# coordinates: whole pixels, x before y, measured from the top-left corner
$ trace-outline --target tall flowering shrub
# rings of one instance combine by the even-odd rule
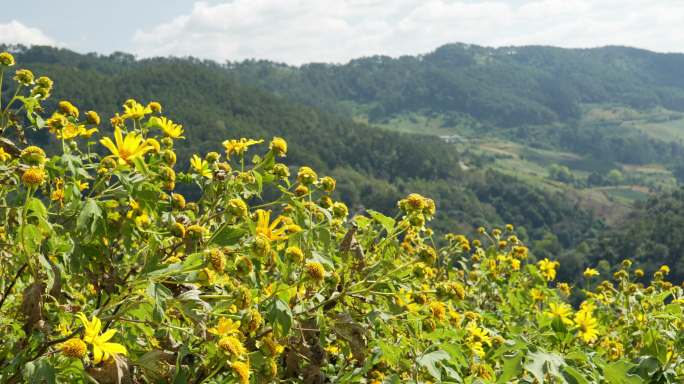
[[[613,383],[676,383],[684,381],[684,292],[666,280],[669,270],[665,265],[651,278],[625,260],[620,271],[604,280],[594,268],[584,272],[590,284],[580,287],[556,281],[557,262],[546,259],[534,262],[510,225],[503,229],[481,230],[477,239],[449,233],[439,242],[428,225],[437,208],[431,199],[412,193],[397,203],[401,213],[393,218],[374,211],[351,217],[346,204],[332,199],[336,181],[305,166],[294,170],[279,161],[289,152],[286,140],[277,137],[269,141],[234,138],[223,143],[224,151],[193,155],[189,165],[176,165],[175,144],[193,131],[163,115],[162,104],[128,100],[106,125],[95,111],[83,112],[70,102],[60,100],[55,111],[45,111],[41,105],[51,94],[53,81],[14,67],[12,54],[0,53],[0,79],[14,82],[0,102],[0,353],[0,382],[201,383],[333,382],[348,383],[506,382]],[[26,129],[47,130],[62,148],[53,155],[23,139]],[[567,300],[573,292],[584,300],[574,307]]]

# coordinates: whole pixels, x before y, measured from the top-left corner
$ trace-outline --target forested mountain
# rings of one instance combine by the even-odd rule
[[[621,124],[625,120],[596,122],[584,120],[586,105],[621,106],[642,110],[661,108],[671,111],[684,112],[684,54],[664,54],[626,47],[610,47],[590,49],[567,49],[539,46],[493,48],[462,44],[448,44],[428,54],[395,58],[380,56],[357,59],[343,65],[311,64],[296,67],[265,61],[247,61],[228,64],[232,74],[240,81],[318,107],[349,115],[362,116],[372,123],[384,123],[390,127],[393,118],[416,114],[439,120],[442,135],[470,133],[497,135],[536,146],[561,149],[589,155],[602,161],[641,164],[652,162],[677,163],[684,152],[681,139],[671,140]],[[673,118],[666,114],[655,118],[660,122]]]
[[[684,221],[684,190],[678,190],[648,200],[638,205],[622,224],[603,233],[592,246],[582,250],[590,258],[606,261],[605,265],[614,265],[618,263],[625,257],[631,258],[644,267],[647,273],[652,274],[664,263],[671,267],[671,278],[675,281],[684,281]]]
[[[589,212],[578,208],[576,202],[496,172],[477,169],[462,171],[456,148],[434,136],[400,134],[356,123],[349,118],[301,104],[236,81],[234,73],[213,62],[190,59],[157,59],[137,60],[127,54],[114,54],[109,56],[81,55],[67,50],[42,47],[14,49],[19,62],[38,73],[48,74],[58,85],[52,103],[67,97],[83,109],[94,109],[106,117],[112,114],[111,106],[121,104],[132,95],[147,101],[160,101],[172,114],[171,118],[185,126],[187,138],[179,143],[179,161],[186,165],[190,153],[222,149],[220,143],[227,138],[241,137],[260,138],[283,135],[288,141],[294,153],[285,160],[291,165],[310,165],[337,177],[339,194],[354,209],[371,208],[394,214],[396,201],[408,192],[420,192],[434,197],[438,206],[437,228],[445,232],[473,231],[480,225],[500,226],[515,221],[523,238],[540,239],[552,231],[562,228],[569,234],[562,236],[562,245],[569,246],[576,238],[582,238],[602,224]],[[50,135],[42,134],[42,140],[48,140]]]
[[[313,104],[347,101],[368,105],[371,119],[378,120],[402,112],[424,110],[440,113],[462,113],[482,121],[504,126],[551,123],[579,117],[582,103],[617,103],[639,108],[660,106],[679,111],[684,111],[684,54],[661,54],[627,47],[611,47],[592,49],[565,49],[539,46],[491,48],[462,44],[450,44],[424,55],[395,58],[380,56],[357,59],[343,65],[311,64],[297,68],[265,61],[248,61],[230,64],[233,73],[241,80]]]

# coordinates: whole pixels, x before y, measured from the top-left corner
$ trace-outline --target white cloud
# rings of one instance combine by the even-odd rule
[[[440,45],[451,42],[462,42],[493,46],[539,44],[569,47],[589,47],[613,44],[634,46],[660,51],[684,51],[684,2],[676,1],[629,0],[527,0],[523,1],[491,0],[480,1],[462,0],[234,0],[217,4],[200,1],[195,3],[190,13],[153,27],[137,31],[133,39],[136,53],[142,56],[168,55],[181,56],[188,55],[219,60],[239,60],[249,58],[268,59],[296,64],[308,62],[343,62],[356,57],[378,54],[394,56],[428,52]]]
[[[45,34],[39,29],[29,27],[15,20],[9,22],[4,24],[0,23],[0,43],[12,44],[35,45],[51,45],[55,46],[60,44]]]

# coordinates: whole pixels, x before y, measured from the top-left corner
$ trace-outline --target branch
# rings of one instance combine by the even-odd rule
[[[24,270],[28,265],[27,263],[24,263],[17,272],[13,278],[11,282],[6,288],[4,293],[3,294],[2,298],[0,298],[0,309],[4,303],[6,298],[10,293],[15,284],[19,277],[23,272]]]

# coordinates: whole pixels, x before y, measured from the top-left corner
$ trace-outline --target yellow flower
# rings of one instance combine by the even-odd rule
[[[120,118],[127,119],[131,118],[136,120],[140,119],[146,115],[152,113],[152,108],[144,106],[133,100],[128,100],[124,105],[124,113]]]
[[[157,113],[161,113],[162,111],[162,107],[160,103],[158,102],[153,101],[148,104],[148,109],[149,107],[151,111]]]
[[[71,102],[67,101],[59,101],[58,106],[59,110],[64,114],[71,117],[78,118],[79,116],[79,111]]]
[[[348,214],[348,207],[342,202],[335,202],[332,207],[332,209],[334,217],[339,218],[345,218]]]
[[[89,138],[94,134],[98,132],[99,131],[98,128],[94,128],[86,129],[85,128],[82,124],[80,127],[79,125],[79,135],[80,137]]]
[[[247,351],[243,344],[240,340],[233,336],[223,336],[218,342],[218,346],[223,350],[238,358],[243,357],[247,352]]]
[[[601,348],[605,350],[608,356],[612,360],[616,360],[622,357],[624,353],[624,346],[619,340],[607,337],[603,339],[600,344]]]
[[[446,315],[446,305],[443,303],[439,301],[434,301],[429,304],[429,308],[431,312],[433,317],[438,318],[436,319],[441,320],[445,319]]]
[[[123,126],[124,122],[124,119],[118,114],[120,113],[116,113],[110,120],[110,124],[114,127],[116,127]]]
[[[563,303],[549,303],[549,310],[545,312],[546,315],[554,319],[559,319],[563,324],[568,325],[572,325],[573,321],[568,317],[572,314],[572,309],[569,304]]]
[[[8,153],[5,151],[3,147],[0,147],[0,162],[5,162],[10,160],[12,156]]]
[[[275,153],[277,155],[283,157],[286,155],[287,151],[287,143],[283,138],[279,137],[274,137],[271,142],[269,146],[269,149]]]
[[[86,114],[86,119],[87,123],[94,125],[99,125],[101,121],[101,119],[97,112],[93,111],[88,111]]]
[[[229,318],[221,318],[218,323],[216,327],[209,328],[207,332],[214,334],[214,335],[225,336],[236,334],[240,332],[239,330],[241,323],[240,321],[234,321]]]
[[[249,146],[258,144],[263,143],[264,140],[256,140],[242,138],[238,140],[233,139],[224,141],[223,145],[225,149],[228,159],[233,153],[239,156],[243,155],[247,151]]]
[[[206,232],[206,228],[198,224],[195,224],[191,225],[186,228],[187,232],[188,235],[192,238],[197,239],[201,239],[204,235]]]
[[[565,296],[569,296],[571,292],[571,288],[568,283],[559,283],[557,286],[560,292]]]
[[[21,160],[30,165],[40,165],[44,163],[46,158],[46,154],[40,147],[34,146],[29,146],[22,150],[20,156]]]
[[[340,350],[338,346],[334,345],[329,345],[324,348],[327,353],[334,356],[339,354],[340,352]]]
[[[544,292],[537,288],[532,288],[530,291],[531,296],[534,301],[543,301],[545,297],[545,296]]]
[[[128,132],[124,139],[121,129],[117,126],[114,133],[115,141],[114,143],[109,137],[101,138],[100,143],[111,151],[113,157],[117,158],[120,164],[129,164],[133,159],[142,156],[153,148],[146,144],[142,136],[134,132]]]
[[[486,380],[489,381],[493,379],[493,376],[491,372],[491,368],[486,364],[478,363],[473,363],[470,368],[470,373],[478,377]]]
[[[81,339],[77,338],[71,338],[60,345],[60,351],[66,356],[72,358],[82,358],[86,355],[87,351],[87,346]]]
[[[271,222],[270,221],[270,211],[266,211],[262,209],[258,209],[256,212],[257,217],[256,228],[256,234],[261,236],[271,241],[276,241],[288,239],[288,234],[293,228],[298,226],[292,224],[288,224],[286,217],[280,216]]]
[[[31,167],[23,173],[22,178],[22,182],[28,186],[33,187],[37,186],[41,184],[45,181],[46,177],[46,172],[42,168],[38,167]]]
[[[596,340],[598,336],[598,329],[597,331],[598,324],[597,320],[593,317],[590,311],[586,310],[580,310],[575,314],[574,321],[577,326],[581,338],[585,343],[590,343]]]
[[[321,263],[315,262],[307,262],[305,268],[306,266],[306,271],[307,273],[313,280],[321,282],[325,277],[325,269]]]
[[[84,327],[84,335],[83,340],[93,346],[94,363],[97,364],[103,361],[109,360],[109,358],[116,354],[127,355],[127,350],[122,344],[107,342],[115,335],[116,330],[111,329],[101,334],[100,333],[102,326],[100,319],[93,315],[91,322],[83,313],[79,313],[78,316]]]
[[[69,123],[66,117],[62,113],[55,112],[51,117],[46,120],[46,122],[48,129],[51,133],[56,134],[65,126]]]
[[[184,131],[182,125],[174,123],[173,121],[164,117],[151,117],[151,123],[157,126],[164,132],[165,136],[174,139],[185,138],[182,135]]]
[[[223,251],[219,249],[212,249],[208,251],[207,258],[212,268],[218,272],[222,272],[225,268],[226,262]]]
[[[326,176],[320,179],[320,184],[321,186],[324,191],[329,193],[333,192],[336,186],[336,180],[330,176]]]
[[[67,123],[60,131],[56,132],[56,137],[59,139],[70,140],[79,136],[81,129],[85,130],[85,126],[81,126],[71,123]]]
[[[15,80],[21,84],[27,86],[33,84],[34,80],[34,75],[30,70],[24,69],[20,69],[15,72],[14,80]]]
[[[171,198],[174,208],[181,209],[185,209],[186,205],[186,201],[185,197],[181,194],[175,193],[171,193]]]
[[[70,335],[72,331],[66,323],[60,323],[57,328],[57,330],[61,336],[65,336]]]
[[[298,172],[297,179],[301,184],[305,185],[309,185],[313,183],[317,180],[318,176],[315,171],[313,171],[310,167],[304,166],[300,168]]]
[[[466,330],[468,334],[467,338],[468,345],[473,353],[482,358],[485,354],[483,346],[486,345],[491,347],[492,341],[491,337],[488,334],[488,330],[478,327],[475,322],[471,322],[466,326]]]
[[[248,207],[244,200],[238,197],[239,198],[233,198],[229,200],[227,204],[229,212],[233,215],[237,217],[243,217],[247,215],[248,211]]]
[[[206,160],[204,160],[195,154],[190,161],[191,165],[196,172],[203,177],[211,179],[212,177],[212,173]]]
[[[297,264],[301,263],[301,262],[304,258],[304,254],[303,252],[299,247],[295,246],[291,246],[286,249],[285,254],[287,258]]]
[[[241,384],[249,384],[250,371],[250,367],[248,362],[235,361],[237,362],[231,363],[231,367],[238,377]]]
[[[512,251],[514,255],[517,259],[526,259],[528,256],[529,251],[527,247],[518,245],[513,247]]]
[[[583,276],[586,278],[591,278],[599,275],[599,271],[593,268],[586,268],[584,272],[583,271]]]
[[[547,281],[551,281],[555,279],[556,275],[556,269],[559,264],[557,261],[550,261],[547,257],[538,263],[538,266],[542,275]]]
[[[278,177],[281,178],[288,178],[290,175],[289,169],[286,164],[278,163],[274,165],[273,170],[273,174]]]
[[[15,64],[15,60],[13,56],[13,55],[8,52],[1,52],[0,55],[0,65],[3,66],[7,67],[14,66]]]
[[[43,100],[48,98],[52,89],[53,85],[53,81],[47,77],[43,76],[36,79],[36,85],[31,91],[31,95],[39,98]]]
[[[474,342],[480,342],[487,346],[491,346],[492,340],[490,336],[488,335],[489,331],[483,328],[478,327],[475,322],[471,322],[466,326],[466,330],[468,333],[468,340]]]

